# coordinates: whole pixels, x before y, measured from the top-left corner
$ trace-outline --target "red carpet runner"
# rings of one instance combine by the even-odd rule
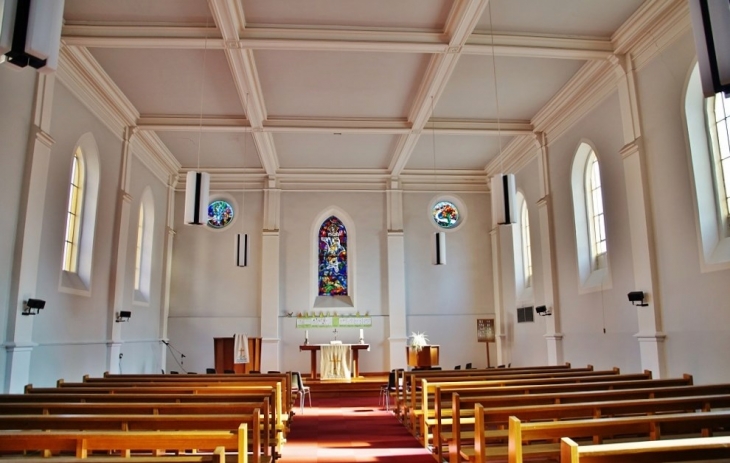
[[[435,459],[418,442],[395,417],[392,412],[387,412],[377,405],[377,397],[342,397],[340,398],[314,398],[313,403],[314,407],[305,407],[304,414],[296,407],[296,415],[291,425],[291,431],[282,451],[281,463],[328,463],[365,462],[394,463],[398,462],[413,463],[434,463]]]

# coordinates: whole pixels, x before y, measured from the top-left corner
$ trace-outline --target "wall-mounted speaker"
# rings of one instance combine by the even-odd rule
[[[445,242],[445,232],[436,232],[435,235],[435,265],[445,265],[446,261]]]
[[[248,234],[236,234],[236,265],[239,267],[246,267],[248,260]]]

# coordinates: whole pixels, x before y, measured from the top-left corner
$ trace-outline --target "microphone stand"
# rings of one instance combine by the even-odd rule
[[[170,352],[170,354],[177,364],[179,365],[180,369],[183,373],[187,373],[183,365],[185,356],[184,354],[172,346],[169,341],[161,340],[162,343],[165,344]],[[175,353],[179,354],[181,360],[176,359]]]

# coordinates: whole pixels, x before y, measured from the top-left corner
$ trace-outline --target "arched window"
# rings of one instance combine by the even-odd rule
[[[527,202],[523,200],[521,208],[521,242],[523,267],[524,285],[526,289],[532,286],[532,277],[533,273],[532,268],[530,229]]]
[[[708,120],[709,132],[712,140],[713,162],[715,178],[716,191],[720,213],[724,223],[723,228],[726,236],[730,222],[730,130],[729,126],[730,112],[730,98],[720,93],[708,99]]]
[[[135,266],[134,287],[135,291],[140,289],[141,279],[142,253],[143,249],[144,227],[144,207],[140,204],[137,232],[137,241],[135,257]]]
[[[137,227],[137,237],[135,259],[134,292],[134,300],[137,302],[149,303],[150,293],[150,287],[152,256],[154,220],[154,201],[152,193],[148,186],[144,191],[141,198],[139,210],[139,217]]]
[[[75,150],[72,163],[71,176],[69,187],[68,204],[66,215],[66,226],[64,247],[62,269],[67,272],[77,273],[80,241],[81,228],[84,199],[85,165],[80,147]]]
[[[609,266],[606,226],[606,220],[603,203],[603,193],[599,163],[599,159],[595,150],[589,142],[582,142],[576,151],[571,171],[571,186],[573,201],[576,238],[576,247],[580,292],[587,292],[610,288],[612,284]]]
[[[336,216],[330,216],[321,224],[318,235],[318,272],[319,296],[348,296],[348,270],[347,241],[347,231],[343,223]]]
[[[690,74],[687,84],[684,103],[684,114],[687,132],[693,188],[700,255],[700,264],[703,272],[730,269],[730,206],[728,196],[730,181],[730,163],[728,156],[730,142],[728,138],[728,117],[730,113],[730,104],[727,98],[720,95],[705,99],[703,95],[699,67],[695,65]]]
[[[92,259],[98,197],[99,179],[100,174],[98,149],[92,133],[88,133],[81,136],[74,149],[70,164],[70,173],[67,206],[65,212],[66,225],[64,236],[59,287],[61,291],[79,295],[90,295],[91,287]]]
[[[591,262],[594,269],[604,268],[607,249],[606,244],[605,221],[599,164],[595,153],[592,149],[588,157],[585,174],[586,201],[591,247]]]

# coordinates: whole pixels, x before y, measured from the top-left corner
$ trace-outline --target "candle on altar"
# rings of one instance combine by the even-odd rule
[[[305,330],[305,340],[308,340],[308,330]]]
[[[363,333],[363,329],[360,329],[360,339],[363,339],[364,338]]]

